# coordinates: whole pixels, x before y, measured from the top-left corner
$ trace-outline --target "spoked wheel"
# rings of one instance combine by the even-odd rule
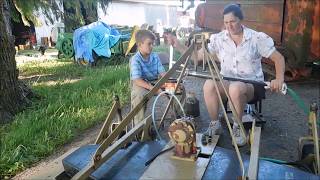
[[[163,95],[161,99],[161,100],[156,103],[157,104],[154,108],[155,112],[154,117],[155,117],[156,127],[158,131],[163,131],[168,128],[173,121],[182,117],[183,117],[183,113],[180,106],[176,101],[174,97],[171,105],[169,108],[167,107],[170,99],[170,97],[166,95]],[[178,97],[180,104],[181,102],[182,109],[186,97],[184,89],[182,89],[177,95],[176,93],[177,99]],[[152,123],[153,128],[155,128],[153,124]],[[167,115],[164,117],[162,116]],[[162,134],[164,133],[159,133]],[[167,113],[166,111],[167,109]]]
[[[72,58],[74,56],[74,52],[73,43],[71,39],[65,39],[65,41],[64,39],[62,43],[61,47],[62,45],[62,50],[61,50],[64,55],[64,57],[68,58]]]

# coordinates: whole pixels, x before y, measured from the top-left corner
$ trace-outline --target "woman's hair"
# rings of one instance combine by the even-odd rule
[[[229,4],[225,6],[223,11],[223,15],[230,13],[230,12],[234,14],[233,15],[237,17],[241,20],[243,20],[243,15],[242,11],[240,7],[242,5],[238,4]]]
[[[135,33],[135,37],[136,43],[141,43],[146,39],[148,38],[154,41],[155,40],[155,36],[154,33],[149,30],[138,30],[136,34]]]

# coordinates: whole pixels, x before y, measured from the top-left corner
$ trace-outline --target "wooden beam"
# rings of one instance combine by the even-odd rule
[[[142,130],[144,125],[145,125],[147,119],[151,117],[149,116],[144,120],[140,122],[132,129],[126,134],[113,144],[107,148],[103,155],[102,155],[101,159],[95,162],[92,160],[87,166],[72,177],[72,180],[84,180],[86,179],[97,169],[105,162],[110,158],[111,158],[114,153],[115,153],[122,147],[127,143],[131,141],[135,136],[137,134]]]
[[[109,134],[109,129],[113,119],[117,111],[118,113],[119,111],[120,105],[119,98],[120,97],[116,96],[114,98],[114,103],[101,129],[100,130],[99,134],[95,142],[95,144],[100,144],[104,138],[105,139]]]
[[[319,146],[319,142],[317,126],[317,107],[318,107],[316,103],[312,103],[310,107],[309,118],[309,124],[311,125],[311,129],[313,140],[314,147],[315,159],[315,174],[319,175],[320,173],[320,161]]]
[[[231,110],[234,117],[236,121],[240,127],[241,132],[246,138],[247,136],[244,127],[240,118],[237,113],[234,105],[232,101],[231,100],[229,93],[226,89],[223,84],[223,79],[221,78],[219,70],[217,65],[210,53],[207,50],[206,52],[207,56],[209,57],[208,62],[209,67],[211,75],[215,85],[217,84],[214,76],[214,72],[216,73],[216,77],[218,77],[219,81],[220,82],[223,89],[229,101],[230,107]],[[220,100],[221,98],[219,91],[217,91],[219,95],[220,99],[219,97],[220,104],[223,108],[223,104],[222,100]],[[210,65],[210,61],[211,61],[213,66],[213,71]],[[225,118],[228,119],[228,118],[225,113]]]
[[[253,142],[251,146],[251,152],[249,166],[248,172],[248,176],[249,180],[255,180],[258,178],[259,162],[259,149],[260,141],[261,131],[261,127],[254,127],[253,140]]]
[[[229,98],[227,99],[231,99],[229,95],[228,96],[228,92],[224,86],[223,81],[222,83],[222,78],[220,77],[219,70],[216,63],[215,62],[210,55],[209,52],[206,51],[207,55],[208,55],[209,59],[207,59],[208,64],[211,76],[214,83],[215,88],[218,89],[218,84],[216,78],[215,80],[214,71],[215,72],[227,97]],[[225,109],[223,107],[223,111],[224,115],[231,138],[237,155],[242,172],[242,176],[244,176],[245,172],[245,171],[242,158],[237,144],[235,140],[235,138],[232,133],[232,129]],[[236,120],[238,118],[237,113],[233,105],[232,101],[230,101],[230,107],[234,116],[236,117]],[[219,91],[217,91],[219,103],[220,103],[221,107],[225,106],[224,105],[221,95]],[[239,122],[240,127],[241,131],[244,135],[246,138],[246,132],[245,134],[244,128],[242,122]],[[213,70],[210,64],[210,60],[211,60],[214,70],[213,72]],[[239,118],[238,121],[240,121]]]

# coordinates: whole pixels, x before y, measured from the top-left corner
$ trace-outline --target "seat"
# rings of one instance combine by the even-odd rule
[[[257,125],[263,128],[263,127],[266,122],[263,117],[262,112],[262,102],[264,98],[262,99],[256,99],[258,100],[248,102],[246,107],[244,111],[245,112],[243,116],[248,114],[252,116],[256,121],[256,125]],[[224,108],[227,113],[232,113],[232,111],[228,109],[228,101],[224,101]],[[247,121],[248,122],[243,122],[244,126],[246,127],[250,127],[252,123]],[[251,106],[255,105],[254,106],[254,107]]]

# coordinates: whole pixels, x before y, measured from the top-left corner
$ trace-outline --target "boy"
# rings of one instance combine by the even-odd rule
[[[159,57],[156,53],[152,52],[153,46],[155,39],[155,35],[151,31],[147,30],[140,30],[136,33],[135,37],[138,50],[136,54],[130,59],[130,76],[132,88],[131,95],[131,105],[132,109],[143,99],[144,95],[148,93],[154,86],[150,82],[157,80],[159,76],[161,77],[165,75],[165,70],[160,61]],[[146,104],[138,113],[134,118],[134,125],[143,120],[146,108]],[[161,89],[157,92],[160,93]]]

